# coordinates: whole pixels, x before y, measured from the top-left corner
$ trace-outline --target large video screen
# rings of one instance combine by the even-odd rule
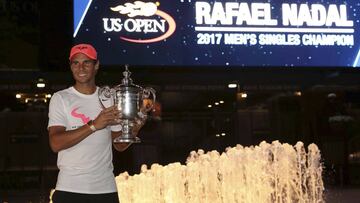
[[[111,66],[125,64],[145,66],[223,66],[248,67],[360,67],[360,5],[359,0],[290,0],[286,1],[272,0],[167,0],[150,1],[112,0],[74,0],[74,30],[73,35],[74,43],[92,43],[97,49],[102,64]]]

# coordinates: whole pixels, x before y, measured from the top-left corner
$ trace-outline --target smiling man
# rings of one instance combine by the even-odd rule
[[[48,124],[49,138],[51,149],[58,154],[57,164],[60,171],[59,172],[56,187],[52,199],[53,203],[64,202],[119,202],[113,171],[112,156],[112,140],[121,134],[121,129],[117,123],[117,119],[119,115],[117,108],[111,107],[103,109],[98,98],[98,93],[99,87],[96,86],[95,77],[99,69],[99,62],[95,48],[89,44],[79,44],[71,48],[69,59],[71,72],[75,81],[74,85],[68,88],[57,92],[52,96],[49,107],[49,120]],[[119,151],[124,151],[130,144],[114,144],[115,149]]]

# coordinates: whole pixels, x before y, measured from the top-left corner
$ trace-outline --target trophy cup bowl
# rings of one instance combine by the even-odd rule
[[[119,116],[118,120],[121,127],[122,132],[120,136],[114,139],[114,143],[140,143],[141,139],[137,135],[140,129],[145,123],[147,119],[147,113],[154,108],[155,100],[156,99],[155,90],[152,88],[146,87],[144,88],[140,86],[133,84],[130,77],[130,73],[127,66],[125,66],[126,70],[123,72],[124,78],[122,79],[122,83],[112,88],[108,86],[101,87],[99,90],[99,96],[100,102],[103,106],[105,108],[115,105],[119,111]],[[144,101],[150,99],[151,99],[150,105],[145,105]]]

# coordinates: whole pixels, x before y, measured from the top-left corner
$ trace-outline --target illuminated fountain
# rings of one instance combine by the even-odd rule
[[[263,141],[259,146],[243,147],[239,145],[233,148],[227,148],[225,153],[220,154],[216,151],[205,152],[201,150],[191,152],[185,166],[178,163],[172,163],[165,166],[154,164],[149,169],[144,164],[141,169],[141,173],[131,176],[126,172],[116,177],[119,196],[122,203],[183,203],[187,202],[196,203],[204,202],[219,203],[241,202],[245,203],[266,202],[293,203],[324,202],[323,197],[324,188],[322,178],[322,169],[320,152],[315,144],[310,144],[306,152],[302,142],[298,142],[295,146],[274,141],[270,144]]]

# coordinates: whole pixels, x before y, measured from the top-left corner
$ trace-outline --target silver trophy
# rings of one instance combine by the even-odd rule
[[[133,83],[132,79],[130,78],[131,72],[129,72],[127,64],[123,73],[124,78],[122,79],[122,83],[112,88],[108,86],[101,87],[99,90],[99,97],[100,101],[104,107],[109,107],[113,105],[117,107],[120,112],[119,121],[121,128],[122,134],[118,137],[114,139],[114,143],[138,143],[142,141],[137,136],[138,132],[145,123],[147,119],[147,113],[153,109],[154,107],[156,97],[154,89],[149,87],[144,88]]]

